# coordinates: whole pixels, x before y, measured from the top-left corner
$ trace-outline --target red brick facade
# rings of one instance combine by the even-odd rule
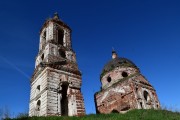
[[[160,108],[160,104],[157,97],[155,89],[154,89],[146,79],[140,72],[138,68],[136,67],[134,63],[133,63],[127,59],[123,58],[119,58],[117,57],[112,60],[107,64],[105,66],[101,75],[101,78],[102,88],[99,92],[95,93],[95,97],[96,111],[98,113],[105,113],[118,112],[122,113],[132,109],[148,109],[152,108],[156,109]]]

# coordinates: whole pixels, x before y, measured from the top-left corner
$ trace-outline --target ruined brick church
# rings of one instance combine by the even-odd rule
[[[46,20],[42,27],[40,31],[40,37],[39,50],[38,54],[35,59],[35,69],[31,81],[30,101],[29,106],[29,116],[49,116],[53,115],[62,116],[81,116],[85,114],[84,100],[81,91],[82,77],[76,61],[76,55],[72,48],[71,37],[71,30],[69,26],[62,21],[56,12],[53,17]],[[114,50],[112,56],[112,60],[105,65],[101,74],[101,80],[102,86],[100,91],[95,94],[95,104],[97,113],[101,113],[122,112],[127,111],[131,109],[147,109],[152,108],[156,109],[160,107],[160,104],[157,97],[155,90],[140,72],[138,68],[134,63],[129,60],[125,58],[119,58]]]
[[[100,80],[102,85],[101,90],[93,95],[95,96],[95,100],[96,112],[99,113],[113,113],[111,112],[119,113],[123,113],[129,111],[127,110],[136,109],[152,109],[150,108],[156,109],[160,108],[160,104],[155,90],[151,85],[141,73],[137,66],[131,61],[125,58],[121,58],[117,55],[116,51],[112,51],[112,60],[109,61],[104,67],[100,76]]]
[[[36,58],[35,67],[34,73],[31,80],[31,88],[30,97],[29,112],[29,116],[46,116],[50,115],[67,116],[78,116],[85,115],[84,100],[81,91],[81,81],[82,83],[81,73],[78,68],[76,61],[76,55],[72,48],[71,39],[71,31],[70,27],[61,21],[57,13],[56,13],[53,18],[50,18],[45,22],[40,31],[40,39],[39,50],[38,54]]]

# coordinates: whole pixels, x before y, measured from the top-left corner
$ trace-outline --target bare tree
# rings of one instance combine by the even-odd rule
[[[10,111],[8,107],[6,105],[3,112],[3,118],[5,119],[9,119],[10,117]]]

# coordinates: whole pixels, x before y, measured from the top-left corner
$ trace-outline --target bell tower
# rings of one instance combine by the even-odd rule
[[[40,36],[39,51],[35,63],[35,69],[31,81],[30,103],[29,106],[29,116],[46,116],[50,115],[65,116],[78,116],[85,115],[84,100],[81,91],[81,86],[82,82],[81,73],[78,68],[76,60],[76,55],[72,48],[71,37],[71,31],[70,27],[63,22],[59,17],[56,12],[53,17],[48,19],[43,25],[40,31]]]

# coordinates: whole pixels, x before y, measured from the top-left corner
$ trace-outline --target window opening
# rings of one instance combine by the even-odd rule
[[[65,52],[65,51],[60,50],[59,53],[61,57],[65,58],[66,57]]]
[[[39,111],[40,111],[41,102],[42,101],[38,100],[36,110]]]
[[[63,45],[64,32],[64,31],[60,29],[56,32],[58,32],[58,38],[57,36],[58,40],[58,44]]]
[[[149,99],[149,95],[147,91],[144,91],[144,98],[147,102]]]
[[[122,76],[125,77],[129,76],[128,75],[127,72],[122,72]]]
[[[40,85],[38,85],[36,89],[36,95],[38,95],[40,91]]]
[[[38,85],[37,88],[40,92],[40,85]]]
[[[44,54],[42,54],[41,59],[44,60]]]
[[[111,78],[112,77],[108,76],[107,79],[107,80],[110,84],[111,81]]]

